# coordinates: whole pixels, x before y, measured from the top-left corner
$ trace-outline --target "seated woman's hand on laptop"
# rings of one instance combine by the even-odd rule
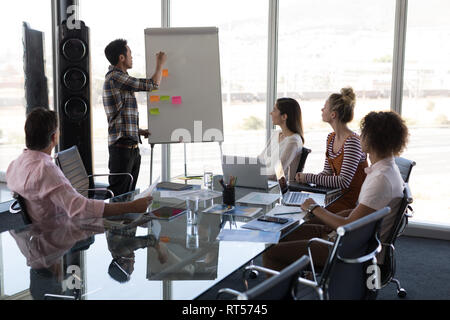
[[[298,183],[306,183],[304,174],[300,172],[296,174],[295,179]]]
[[[311,198],[309,198],[304,201],[304,202],[301,206],[301,207],[303,211],[307,211],[310,205],[315,204],[317,203]]]

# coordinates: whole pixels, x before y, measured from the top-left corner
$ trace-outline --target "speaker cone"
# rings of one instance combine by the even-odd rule
[[[67,100],[64,106],[64,112],[68,119],[75,122],[83,120],[87,114],[88,108],[87,104],[84,100],[80,98],[75,97],[68,100]]]
[[[76,68],[71,68],[64,73],[63,78],[63,82],[66,88],[70,90],[77,91],[81,90],[86,86],[87,82],[87,78],[85,73],[83,70]]]
[[[64,56],[67,60],[75,62],[76,61],[81,61],[86,55],[87,50],[86,47],[85,43],[79,39],[67,39],[63,44],[62,48],[62,52]]]

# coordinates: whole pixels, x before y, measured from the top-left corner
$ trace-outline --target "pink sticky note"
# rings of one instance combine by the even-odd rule
[[[172,97],[172,104],[175,105],[181,105],[182,103],[182,97],[180,96],[176,96]]]

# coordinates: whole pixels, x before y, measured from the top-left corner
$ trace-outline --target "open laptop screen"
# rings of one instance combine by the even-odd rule
[[[288,187],[287,180],[285,176],[283,168],[281,162],[278,162],[276,166],[275,167],[275,171],[278,183],[282,194],[285,194],[287,191],[288,193]]]

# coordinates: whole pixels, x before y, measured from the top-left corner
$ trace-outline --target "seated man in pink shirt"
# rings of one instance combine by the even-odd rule
[[[138,213],[145,212],[152,201],[152,197],[142,198],[131,202],[106,204],[101,200],[88,199],[80,194],[75,190],[51,157],[52,150],[59,142],[59,132],[57,116],[55,112],[41,108],[33,110],[28,116],[25,125],[26,144],[27,148],[20,156],[9,165],[6,175],[7,185],[10,190],[19,194],[24,198],[28,213],[33,222],[38,222],[64,214],[69,216],[83,219],[113,216],[128,213]]]

